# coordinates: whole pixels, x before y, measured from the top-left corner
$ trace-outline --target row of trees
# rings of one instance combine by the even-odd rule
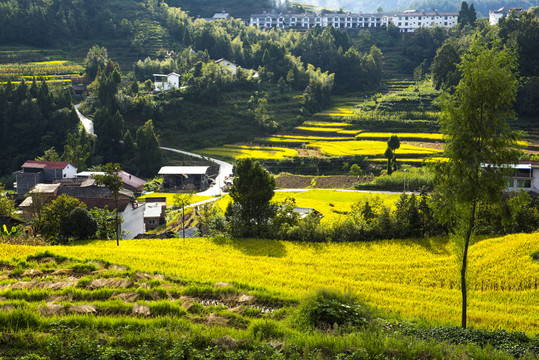
[[[51,90],[45,80],[39,83],[34,79],[32,83],[28,84],[24,81],[15,86],[9,82],[5,85],[0,87],[0,142],[2,146],[2,155],[0,159],[0,175],[8,174],[19,169],[24,162],[52,147],[63,150],[68,133],[77,132],[79,120],[75,110],[71,103],[71,96],[67,89],[58,87]]]

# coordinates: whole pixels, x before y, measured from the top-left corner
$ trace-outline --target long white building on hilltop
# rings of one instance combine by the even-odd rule
[[[401,32],[414,32],[416,28],[433,26],[446,27],[451,27],[457,25],[458,13],[439,12],[435,10],[431,12],[412,10],[408,10],[398,13],[328,13],[324,14],[318,13],[306,13],[302,14],[282,13],[271,13],[265,12],[261,14],[252,14],[250,18],[250,25],[262,28],[271,28],[273,27],[282,29],[297,28],[312,28],[318,25],[322,27],[332,26],[339,29],[354,29],[369,28],[387,26],[390,22],[399,28]]]

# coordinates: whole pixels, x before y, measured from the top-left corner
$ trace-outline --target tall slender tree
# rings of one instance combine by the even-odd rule
[[[458,246],[457,257],[460,261],[460,276],[462,299],[462,313],[461,324],[464,329],[467,325],[467,274],[469,245],[473,235],[477,209],[480,202],[500,201],[504,187],[507,165],[518,162],[519,151],[517,145],[519,134],[511,130],[507,120],[514,117],[513,105],[517,88],[517,79],[514,71],[517,63],[515,53],[501,47],[500,43],[485,44],[484,39],[474,38],[469,51],[458,66],[462,77],[453,95],[444,95],[441,99],[441,129],[446,137],[444,154],[448,161],[437,163],[435,167],[437,175],[435,179],[436,189],[448,204],[437,215],[446,220],[451,217],[455,219],[454,237]]]

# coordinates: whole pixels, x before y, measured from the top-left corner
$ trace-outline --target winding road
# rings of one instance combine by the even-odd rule
[[[233,171],[233,165],[229,163],[219,160],[207,157],[197,154],[181,150],[171,148],[167,147],[160,147],[160,149],[202,159],[211,161],[219,165],[219,173],[216,179],[215,184],[208,189],[204,191],[196,194],[203,196],[218,196],[222,195],[222,189],[225,184],[225,177],[229,176]],[[78,109],[79,105],[78,103],[75,107],[77,114],[87,133],[95,136],[93,122],[89,119],[80,113]]]

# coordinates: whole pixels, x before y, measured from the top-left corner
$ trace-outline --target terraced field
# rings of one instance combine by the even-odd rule
[[[84,69],[81,65],[62,60],[58,60],[56,61],[37,62],[25,63],[16,63],[0,64],[0,83],[6,83],[9,79],[13,83],[18,83],[22,80],[31,81],[34,77],[38,79],[43,79],[49,82],[70,82],[72,76],[79,76],[84,73]]]
[[[327,157],[365,155],[372,161],[383,161],[387,138],[394,134],[398,135],[402,144],[398,152],[398,161],[419,164],[426,158],[442,153],[443,136],[436,132],[436,121],[437,113],[432,102],[438,93],[426,84],[419,86],[408,80],[393,80],[386,83],[387,94],[378,94],[369,98],[364,95],[357,95],[333,97],[334,104],[331,108],[316,114],[309,120],[294,128],[292,132],[254,139],[254,145],[228,146],[200,150],[204,154],[235,159],[248,156],[260,159],[283,158],[298,156],[303,153],[300,149],[314,149],[318,151],[319,156]]]

